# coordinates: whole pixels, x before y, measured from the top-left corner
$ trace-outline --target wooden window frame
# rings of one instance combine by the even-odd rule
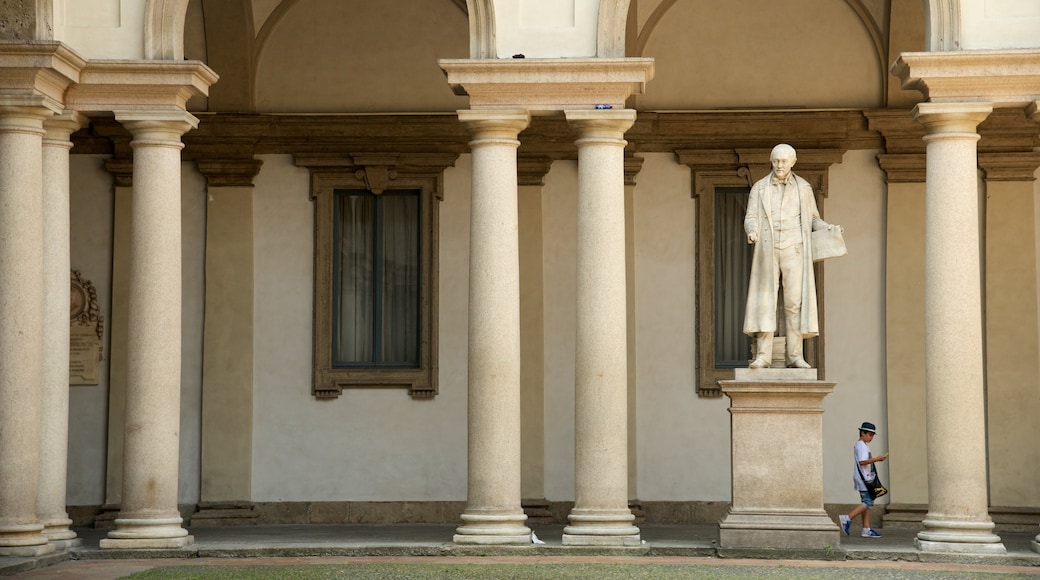
[[[442,199],[442,170],[453,163],[455,156],[426,164],[410,165],[395,156],[371,157],[355,156],[351,158],[324,159],[309,157],[296,159],[297,165],[311,168],[311,198],[314,203],[314,261],[313,362],[312,395],[318,399],[334,399],[339,397],[344,389],[369,388],[385,389],[405,388],[413,399],[430,399],[438,394],[438,353],[438,267],[439,203]],[[364,189],[378,194],[388,190],[418,190],[420,195],[421,237],[420,266],[420,330],[419,363],[417,368],[342,368],[333,365],[333,318],[334,200],[335,190]]]

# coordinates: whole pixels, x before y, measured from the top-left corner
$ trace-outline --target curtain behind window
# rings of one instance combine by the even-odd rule
[[[751,338],[743,333],[743,328],[752,257],[752,246],[748,244],[743,225],[750,190],[743,188],[720,188],[716,190],[715,207],[715,326],[715,367],[720,368],[746,367],[750,358]]]
[[[334,366],[418,366],[419,320],[420,217],[418,191],[389,192],[376,196],[367,190],[337,191],[335,216],[336,254],[334,268],[334,334],[333,351]]]

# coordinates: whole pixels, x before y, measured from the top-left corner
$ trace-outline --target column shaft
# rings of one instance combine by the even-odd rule
[[[55,551],[42,533],[43,527],[37,516],[40,461],[41,397],[43,353],[43,210],[42,155],[43,121],[53,113],[42,106],[0,106],[0,259],[0,370],[0,457],[0,556],[33,556]]]
[[[479,111],[459,110],[460,120],[469,126],[475,137],[470,143],[473,159],[470,254],[468,372],[468,483],[467,506],[453,541],[462,544],[528,544],[531,540],[521,505],[520,472],[520,367],[517,148],[517,136],[529,123],[527,111]]]
[[[631,110],[566,110],[567,121],[579,129],[578,150],[578,187],[575,397],[575,506],[569,517],[570,525],[564,529],[563,543],[575,545],[639,545],[639,529],[632,525],[634,516],[628,507],[627,350],[626,254],[624,180],[624,133],[634,122],[636,114]]]
[[[914,110],[915,118],[929,129],[925,139],[927,146],[925,285],[925,347],[929,510],[916,542],[920,550],[936,552],[1005,553],[999,537],[991,533],[994,526],[988,514],[983,377],[977,157],[977,126],[993,108],[988,104],[954,104],[922,103]]]
[[[131,144],[134,152],[127,357],[127,391],[126,395],[122,503],[115,529],[101,543],[102,548],[178,548],[194,541],[183,527],[177,504],[180,412],[181,323],[181,222],[180,135],[197,125],[197,119],[186,113],[158,114],[136,113],[116,116],[135,137]]]
[[[46,121],[46,137],[43,141],[43,170],[44,238],[43,242],[44,284],[44,318],[43,339],[45,356],[42,371],[41,454],[38,511],[46,538],[67,548],[75,542],[76,534],[68,528],[72,523],[66,511],[68,434],[69,415],[70,273],[69,153],[72,144],[69,138],[83,123],[82,116],[73,112],[68,112]]]

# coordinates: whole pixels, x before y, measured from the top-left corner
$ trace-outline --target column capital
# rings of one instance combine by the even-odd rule
[[[521,109],[495,110],[482,110],[464,109],[457,112],[460,121],[466,125],[474,134],[482,135],[492,134],[500,137],[513,139],[530,124],[531,115],[527,110]]]
[[[258,159],[251,158],[247,159],[200,159],[195,162],[199,171],[206,178],[208,187],[253,187],[253,181],[260,171],[263,161]]]
[[[72,144],[70,140],[71,134],[90,122],[86,116],[76,111],[66,110],[61,113],[44,120],[44,128],[46,132],[45,141],[51,141],[65,143],[71,148]]]
[[[115,111],[115,117],[126,129],[132,133],[134,141],[167,141],[180,143],[183,134],[197,127],[199,120],[193,115],[184,111]]]
[[[924,125],[930,134],[945,133],[977,133],[977,126],[993,112],[993,103],[969,102],[962,103],[932,102],[922,102],[915,106],[912,113],[914,119]]]
[[[41,99],[31,99],[37,103],[31,103],[19,97],[0,97],[0,132],[25,132],[44,135],[43,124],[54,112],[51,108],[44,106]]]
[[[579,109],[577,110],[565,110],[564,114],[569,124],[588,130],[595,130],[616,131],[623,134],[635,123],[637,112],[632,109]]]

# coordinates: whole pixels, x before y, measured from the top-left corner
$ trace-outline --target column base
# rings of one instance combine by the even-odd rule
[[[116,528],[108,534],[107,538],[100,540],[99,547],[103,549],[129,549],[152,548],[164,549],[173,548],[180,548],[193,543],[193,536],[188,535],[188,531],[181,527],[182,520],[179,516],[172,518],[117,518],[115,522]]]
[[[1000,537],[992,533],[994,525],[987,517],[985,521],[953,520],[926,516],[923,522],[925,530],[918,533],[915,539],[915,547],[924,552],[970,554],[1007,554],[1006,548],[1001,542]]]
[[[57,551],[57,547],[49,543],[44,544],[27,546],[0,546],[0,557],[10,556],[11,557],[28,557],[33,558],[54,553]]]
[[[1001,543],[942,542],[922,540],[919,535],[914,542],[916,548],[922,552],[933,553],[958,554],[987,555],[1003,555],[1007,553],[1006,547]]]
[[[598,546],[636,546],[641,545],[640,529],[632,524],[636,517],[627,509],[615,511],[574,509],[568,517],[570,524],[563,529],[562,544],[567,545]]]
[[[840,545],[840,529],[822,509],[818,511],[792,512],[783,512],[761,511],[735,512],[731,510],[719,524],[719,546],[724,548],[798,549],[821,550],[833,549]]]
[[[58,518],[49,520],[41,520],[44,527],[42,534],[52,543],[72,540],[77,537],[76,533],[69,528],[73,523],[71,519],[65,518]]]
[[[48,540],[42,533],[43,525],[38,523],[31,524],[13,525],[0,526],[0,556],[34,557],[52,553],[56,550],[55,546],[49,544]]]
[[[528,519],[526,515],[521,512],[514,514],[461,514],[464,525],[457,528],[456,533],[453,537],[453,542],[457,544],[472,545],[528,545],[532,543],[531,530],[523,524]]]

